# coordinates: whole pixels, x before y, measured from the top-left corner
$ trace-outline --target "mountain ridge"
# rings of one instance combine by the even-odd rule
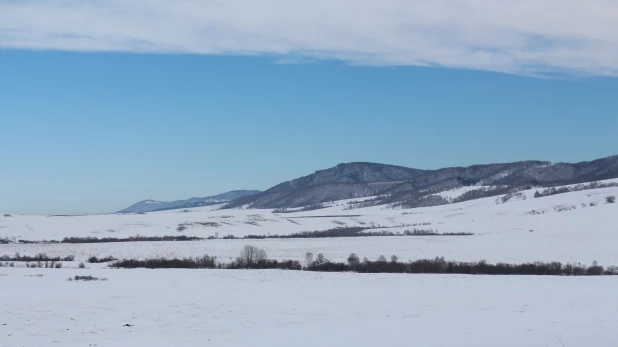
[[[554,163],[547,161],[531,160],[506,163],[478,164],[465,167],[450,167],[432,170],[425,170],[385,164],[362,162],[342,163],[330,168],[316,171],[311,174],[278,184],[262,192],[249,196],[241,197],[230,202],[223,208],[295,208],[339,200],[361,198],[376,196],[386,196],[378,202],[385,204],[399,204],[413,206],[432,194],[450,189],[466,186],[499,186],[505,189],[526,186],[547,186],[579,183],[614,178],[618,178],[618,154],[590,161],[574,163]],[[447,203],[434,198],[433,204]]]
[[[140,201],[115,213],[139,213],[161,211],[167,210],[188,208],[206,206],[228,202],[240,197],[252,195],[261,192],[257,190],[235,190],[224,193],[201,198],[195,197],[184,200],[178,200],[170,202],[166,202],[149,199]]]

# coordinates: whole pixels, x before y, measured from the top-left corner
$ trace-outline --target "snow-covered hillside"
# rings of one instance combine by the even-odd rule
[[[489,276],[329,273],[269,270],[123,270],[107,268],[105,264],[89,264],[79,269],[77,264],[91,256],[123,258],[193,257],[209,254],[226,263],[237,256],[244,245],[251,244],[265,249],[269,258],[303,260],[306,252],[322,253],[330,260],[345,261],[350,253],[374,259],[381,255],[396,255],[402,261],[441,256],[456,261],[522,262],[539,261],[581,262],[587,264],[618,265],[618,204],[606,201],[609,196],[618,196],[618,186],[534,198],[535,190],[528,190],[504,199],[499,196],[428,208],[392,209],[382,206],[349,210],[349,201],[336,201],[323,210],[274,214],[271,210],[219,210],[217,206],[192,209],[188,212],[168,211],[147,213],[79,216],[0,215],[0,237],[12,240],[60,240],[65,237],[114,237],[180,235],[220,238],[199,241],[98,243],[92,244],[0,244],[0,255],[20,255],[76,256],[76,261],[64,262],[61,269],[0,267],[3,308],[0,312],[0,346],[40,346],[44,345],[83,346],[244,346],[251,344],[274,346],[586,346],[615,346],[618,340],[615,330],[618,282],[616,276],[590,277],[532,276]],[[472,232],[474,236],[397,236],[296,239],[220,239],[226,235],[271,235],[330,229],[344,226],[372,227],[396,233],[416,229],[431,229],[435,232]],[[108,280],[87,282],[66,281],[76,275],[90,275]],[[466,188],[440,194],[453,200],[466,192]]]
[[[344,238],[324,239],[213,240],[183,242],[160,242],[93,244],[28,245],[16,244],[0,245],[0,254],[44,252],[50,254],[94,255],[98,256],[111,255],[116,257],[195,256],[206,253],[224,258],[233,257],[244,244],[253,243],[266,248],[272,258],[302,259],[306,252],[321,252],[334,260],[343,260],[352,252],[372,258],[381,255],[395,254],[404,260],[440,256],[458,260],[521,261],[552,260],[578,262],[589,262],[596,260],[604,264],[618,264],[618,253],[614,250],[618,235],[618,204],[606,204],[606,197],[618,195],[618,187],[578,191],[534,199],[535,190],[527,190],[505,202],[498,197],[486,198],[459,203],[426,208],[395,210],[380,206],[349,210],[345,201],[334,202],[329,208],[314,211],[287,213],[274,213],[270,210],[218,210],[217,206],[192,209],[188,212],[166,211],[143,214],[127,214],[57,217],[27,215],[0,216],[0,236],[16,240],[58,240],[71,236],[114,237],[180,235],[206,237],[288,234],[303,231],[322,230],[345,226],[378,227],[395,233],[416,229],[431,229],[438,233],[469,232],[476,235],[457,237],[448,236]]]

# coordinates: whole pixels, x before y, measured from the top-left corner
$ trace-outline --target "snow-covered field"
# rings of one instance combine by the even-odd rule
[[[58,239],[69,236],[114,237],[180,235],[207,237],[232,234],[238,237],[246,235],[288,234],[303,231],[323,230],[343,226],[383,226],[393,233],[416,229],[432,229],[438,232],[472,232],[475,236],[422,236],[314,239],[212,240],[185,242],[150,242],[128,243],[28,245],[18,244],[0,245],[0,255],[47,253],[56,256],[74,255],[79,258],[110,256],[118,258],[179,257],[209,254],[224,259],[235,257],[244,245],[250,243],[265,248],[270,258],[303,260],[305,252],[322,253],[331,260],[344,260],[353,251],[361,257],[375,258],[381,255],[396,255],[403,260],[441,256],[455,260],[478,260],[518,262],[539,260],[590,263],[595,260],[604,265],[618,265],[618,204],[605,204],[605,198],[611,195],[618,196],[618,187],[613,187],[568,193],[533,199],[535,190],[525,191],[525,199],[515,197],[505,203],[496,203],[496,198],[488,198],[435,207],[404,210],[387,209],[382,206],[349,210],[343,200],[324,210],[276,214],[268,210],[218,210],[213,207],[194,209],[189,212],[169,211],[135,215],[102,215],[69,217],[23,216],[0,217],[0,237],[29,240]],[[184,231],[178,232],[177,227],[182,224],[188,225]],[[216,223],[201,225],[197,223]]]
[[[559,277],[398,275],[333,274],[277,271],[215,270],[128,270],[26,269],[0,268],[2,307],[0,314],[0,346],[347,346],[570,346],[616,346],[618,342],[616,327],[618,320],[618,279],[610,277]],[[106,277],[107,281],[85,282],[66,281],[68,277],[84,274]]]
[[[522,262],[541,261],[580,262],[590,265],[595,259],[602,265],[618,265],[618,204],[606,204],[606,196],[618,196],[617,186],[533,199],[534,189],[504,203],[495,197],[436,207],[404,210],[375,207],[348,210],[343,200],[328,208],[314,211],[276,214],[269,210],[218,210],[214,207],[130,215],[60,216],[0,215],[0,238],[19,240],[58,240],[72,236],[114,237],[180,235],[205,237],[281,234],[329,229],[342,226],[372,226],[395,232],[417,229],[432,229],[438,232],[472,232],[474,236],[410,236],[298,239],[234,240],[220,239],[184,242],[143,242],[83,244],[0,244],[0,255],[23,255],[76,256],[77,262],[64,263],[63,269],[0,268],[0,346],[328,346],[618,346],[618,277],[578,277],[402,275],[238,270],[122,270],[106,268],[105,264],[89,264],[87,269],[78,269],[76,263],[91,256],[125,258],[179,257],[212,255],[225,262],[237,256],[243,245],[250,244],[264,248],[270,258],[304,260],[305,252],[322,253],[330,260],[343,261],[352,253],[375,260],[379,255],[396,255],[403,261],[441,256],[456,261]],[[77,274],[105,277],[107,281],[82,282],[66,281]],[[466,190],[442,193],[452,199]],[[186,229],[177,232],[178,225],[186,225]]]

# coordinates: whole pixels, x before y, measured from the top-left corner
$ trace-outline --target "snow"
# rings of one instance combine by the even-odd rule
[[[274,271],[218,270],[189,270],[21,269],[0,269],[3,305],[0,315],[0,346],[248,346],[433,346],[615,346],[618,338],[614,329],[618,318],[618,279],[613,277],[455,276],[432,275],[344,274]],[[107,281],[85,282],[66,281],[68,277],[85,274],[106,277]]]
[[[489,189],[494,187],[492,186],[465,186],[463,187],[458,188],[450,190],[449,190],[435,194],[436,195],[440,196],[450,201],[451,201],[469,191],[485,188]]]
[[[416,228],[444,232],[473,232],[475,236],[406,236],[304,239],[227,240],[78,244],[0,244],[0,255],[46,253],[50,256],[76,256],[76,262],[63,262],[63,269],[0,268],[0,346],[242,346],[246,345],[277,346],[563,346],[617,346],[615,324],[618,320],[618,277],[485,276],[329,273],[227,270],[123,270],[106,268],[105,264],[87,264],[91,268],[79,269],[75,265],[91,256],[125,258],[182,257],[212,255],[225,263],[236,256],[246,243],[266,249],[269,258],[304,260],[305,252],[322,253],[329,259],[342,262],[352,253],[372,259],[396,254],[401,261],[442,256],[449,260],[503,262],[555,261],[591,264],[595,259],[602,265],[618,265],[618,204],[605,204],[605,197],[618,194],[618,186],[534,198],[535,188],[502,204],[495,197],[427,208],[392,210],[383,206],[346,210],[348,200],[333,202],[327,209],[279,214],[268,210],[219,210],[220,206],[193,208],[189,212],[165,211],[148,213],[77,216],[0,215],[0,236],[22,240],[60,239],[71,236],[114,237],[180,235],[205,237],[219,235],[280,234],[329,229],[341,226],[376,226],[395,233]],[[105,277],[108,281],[78,282],[65,280],[78,274]],[[218,227],[201,226],[195,222],[216,222]],[[178,233],[177,226],[189,222],[188,229]],[[463,190],[441,193],[454,198]]]
[[[533,261],[553,261],[590,263],[595,260],[604,265],[618,265],[618,254],[614,246],[618,241],[618,204],[605,204],[605,197],[618,194],[618,187],[612,187],[567,193],[534,199],[534,189],[525,191],[526,200],[514,199],[496,205],[496,197],[427,208],[400,210],[387,209],[382,206],[359,209],[345,210],[345,202],[334,203],[332,207],[314,211],[275,214],[268,210],[219,210],[215,207],[196,208],[187,213],[168,211],[140,214],[57,217],[16,215],[12,217],[0,217],[0,237],[30,240],[57,239],[72,236],[114,237],[180,235],[205,237],[232,234],[238,237],[253,234],[288,234],[303,231],[325,230],[341,226],[381,226],[392,232],[401,232],[414,229],[432,229],[438,232],[472,232],[474,236],[373,237],[367,238],[237,240],[210,240],[186,242],[147,242],[139,243],[28,245],[18,244],[0,245],[0,255],[19,253],[30,256],[42,251],[50,255],[103,256],[147,258],[155,256],[178,257],[202,255],[206,253],[224,259],[235,256],[243,245],[250,243],[264,247],[272,258],[302,260],[306,252],[323,253],[332,260],[344,260],[352,251],[361,257],[376,258],[380,255],[396,255],[401,259],[408,260],[441,256],[455,260],[478,260],[518,262]],[[180,223],[215,222],[219,227],[211,227],[193,224],[181,233],[176,230]]]

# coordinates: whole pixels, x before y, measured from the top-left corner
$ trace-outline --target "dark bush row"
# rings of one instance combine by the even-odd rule
[[[114,261],[119,260],[115,258],[110,256],[102,258],[99,258],[95,256],[91,256],[88,260],[89,263],[102,263]]]
[[[350,271],[362,273],[403,273],[450,274],[487,275],[540,275],[575,276],[618,275],[618,267],[612,266],[605,268],[594,262],[592,266],[588,266],[580,264],[563,264],[559,262],[552,262],[548,263],[540,262],[517,264],[510,264],[504,263],[490,264],[483,260],[476,262],[467,262],[447,261],[442,258],[416,260],[406,263],[396,261],[396,257],[389,262],[383,257],[376,261],[370,261],[366,259],[361,262],[353,253],[346,263],[331,262],[326,260],[320,261],[319,259],[310,263],[305,269],[309,271],[341,272]]]
[[[34,262],[30,263],[26,262],[25,265],[28,268],[62,268],[62,263],[54,261],[36,261],[38,262]],[[10,262],[4,262],[0,261],[0,267],[20,267],[20,263]]]
[[[146,268],[150,269],[165,268],[192,269],[271,269],[294,270],[303,270],[300,262],[293,260],[289,260],[281,261],[269,259],[259,260],[249,265],[237,260],[226,264],[220,263],[216,263],[216,257],[204,256],[208,259],[198,258],[170,259],[122,260],[111,263],[109,266],[116,268]]]
[[[33,241],[27,240],[20,240],[17,242],[24,244],[58,244],[62,243],[73,244],[96,243],[132,242],[169,241],[189,241],[204,240],[203,238],[183,235],[177,236],[142,236],[138,235],[133,237],[121,238],[107,237],[103,238],[91,237],[67,237],[60,241],[54,240]]]
[[[107,237],[103,238],[91,237],[67,237],[60,241],[54,240],[33,241],[27,240],[20,240],[17,242],[24,244],[57,244],[64,243],[73,244],[96,243],[132,242],[169,241],[191,241],[204,240],[203,238],[183,235],[177,236],[142,236],[138,235],[133,237],[121,238]]]
[[[231,234],[221,237],[221,239],[284,239],[307,238],[330,238],[353,237],[400,236],[469,236],[475,234],[466,232],[450,233],[439,233],[431,229],[420,229],[406,230],[402,233],[383,230],[377,231],[367,231],[373,229],[389,228],[387,227],[341,227],[332,229],[317,231],[308,231],[284,235],[247,235],[243,237],[237,237]],[[156,236],[148,237],[139,235],[134,237],[122,238],[116,238],[108,237],[104,238],[90,237],[71,237],[65,238],[61,241],[34,241],[20,240],[19,243],[30,244],[50,244],[65,243],[72,244],[95,243],[134,242],[169,241],[196,241],[205,240],[204,238],[189,236]],[[217,237],[209,236],[208,240],[219,238]]]
[[[94,277],[89,275],[85,276],[81,276],[77,275],[72,278],[69,278],[66,280],[71,281],[99,281],[97,280],[107,281],[107,278],[102,278]]]
[[[64,238],[60,243],[101,243],[124,242],[163,241],[186,241],[203,240],[203,238],[182,235],[178,236],[142,236],[138,235],[133,237],[123,238],[117,238],[107,237],[103,238],[91,237],[72,237]]]
[[[110,267],[123,268],[177,268],[200,269],[212,269],[216,268],[223,269],[271,269],[302,270],[301,264],[297,261],[290,260],[282,261],[267,259],[266,252],[262,249],[247,244],[241,251],[239,256],[232,262],[225,264],[216,262],[216,258],[206,255],[200,258],[168,259],[128,260],[117,261],[109,265]]]
[[[34,256],[22,256],[17,252],[13,257],[6,255],[0,256],[0,261],[18,261],[29,262],[36,261],[34,262],[45,261],[55,261],[53,262],[62,261],[73,261],[75,257],[74,256],[60,257],[49,257],[43,253],[38,254]]]
[[[436,232],[431,229],[427,230],[423,230],[415,229],[411,231],[406,229],[403,233],[398,232],[396,233],[384,230],[378,231],[366,231],[375,228],[359,227],[341,227],[320,231],[312,231],[302,232],[285,235],[248,235],[241,238],[230,235],[224,236],[223,239],[283,239],[306,238],[325,238],[358,237],[392,236],[462,236],[475,235],[471,233],[440,233]]]
[[[432,229],[413,229],[412,231],[408,230],[405,230],[403,234],[405,236],[470,236],[474,235],[473,233],[465,232],[445,233],[441,233],[437,232]]]
[[[371,261],[365,258],[361,261],[355,254],[351,254],[346,263],[340,262],[332,262],[326,259],[323,254],[319,254],[314,261],[312,253],[306,253],[307,266],[303,267],[298,261],[290,260],[282,261],[267,259],[264,251],[252,246],[246,246],[237,259],[227,264],[216,262],[216,257],[206,256],[199,258],[170,259],[126,260],[113,262],[109,267],[122,268],[151,268],[222,269],[275,269],[329,272],[386,273],[432,274],[500,275],[543,275],[566,276],[585,276],[618,275],[618,267],[612,266],[605,268],[594,262],[592,266],[588,266],[580,264],[563,264],[559,262],[546,263],[542,262],[515,264],[500,263],[490,264],[483,260],[476,262],[465,262],[447,261],[443,258],[425,259],[407,262],[399,262],[397,256],[392,256],[390,262],[382,255],[375,261]]]
[[[45,240],[39,241],[23,240],[19,240],[18,243],[23,244],[59,244],[62,242],[55,240]]]
[[[109,264],[110,267],[123,268],[149,268],[153,269],[158,268],[184,268],[189,269],[212,268],[217,268],[216,257],[211,257],[206,255],[200,258],[167,259],[163,258],[140,260],[131,259],[129,260],[120,260]]]

